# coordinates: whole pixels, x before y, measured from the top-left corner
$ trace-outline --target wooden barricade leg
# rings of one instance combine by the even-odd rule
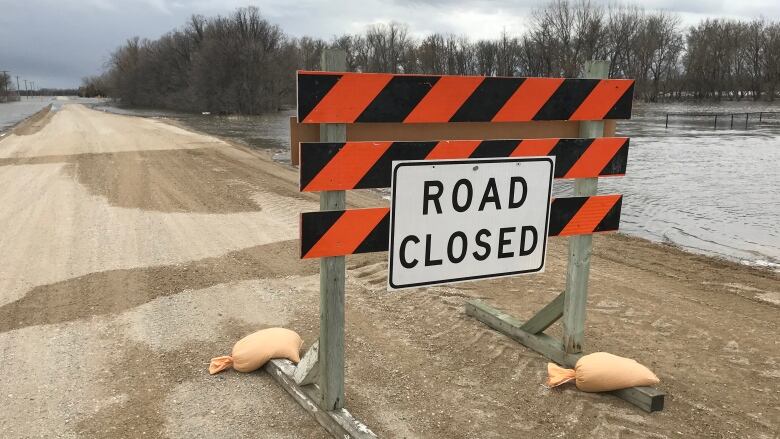
[[[586,312],[588,282],[592,247],[592,234],[570,237],[565,296],[563,307],[563,342],[565,351],[570,354],[582,352],[584,337],[584,327]],[[604,121],[582,121],[580,125],[580,138],[591,138],[604,137]],[[575,179],[574,196],[591,196],[597,194],[597,178]],[[605,61],[593,61],[586,64],[585,78],[607,78],[609,64]]]
[[[467,302],[464,309],[467,314],[563,366],[573,367],[582,355],[587,301],[587,291],[592,245],[592,235],[577,235],[569,238],[568,262],[566,284],[566,290],[525,323],[478,300]],[[665,392],[649,387],[635,387],[609,392],[649,412],[663,410]],[[585,121],[580,123],[580,138],[604,137],[604,121]],[[597,194],[597,178],[575,179],[574,196],[592,196]],[[608,78],[608,63],[604,61],[590,61],[586,65],[584,78]],[[559,341],[542,332],[562,317],[563,340]]]
[[[321,392],[321,406],[328,410],[341,409],[344,404],[344,345],[345,261],[345,256],[320,258],[320,298],[319,381]],[[321,196],[321,210],[337,210],[344,209],[345,199],[343,191],[323,192]],[[330,206],[325,209],[322,206]]]
[[[566,352],[561,341],[541,332],[533,334],[523,329],[524,324],[513,317],[478,300],[473,300],[465,304],[465,310],[466,314],[475,318],[488,326],[546,357],[552,361],[567,367],[573,367],[582,355],[581,353],[571,354]],[[664,405],[665,393],[652,387],[632,387],[611,392],[608,392],[648,412],[661,411]],[[531,322],[544,312],[544,310],[527,322]]]
[[[320,258],[320,337],[309,349],[297,366],[286,360],[271,360],[264,368],[300,405],[312,415],[319,424],[336,438],[376,439],[376,435],[367,427],[354,418],[344,407],[344,337],[345,315],[345,256]],[[322,71],[346,71],[346,53],[341,50],[324,50],[322,56]],[[325,191],[320,193],[320,210],[344,210],[346,206],[346,191]],[[320,142],[346,142],[346,124],[320,124]]]
[[[320,303],[319,378],[321,402],[320,406],[327,410],[341,409],[344,405],[344,348],[345,256],[320,258]],[[346,52],[337,50],[325,50],[322,54],[322,71],[346,71]],[[320,193],[320,210],[342,210],[346,208],[346,191],[325,191]],[[346,142],[346,124],[320,124],[320,142]]]
[[[356,419],[344,408],[329,411],[321,410],[318,405],[320,399],[319,392],[316,386],[302,386],[297,384],[293,378],[296,368],[289,360],[283,359],[270,360],[263,369],[308,412],[312,415],[319,424],[335,438],[343,439],[347,438],[360,439],[376,439],[376,435],[366,426]]]

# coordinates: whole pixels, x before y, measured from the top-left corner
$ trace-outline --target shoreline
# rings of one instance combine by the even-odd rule
[[[9,131],[16,135],[28,135],[33,134],[41,130],[50,120],[53,114],[52,110],[53,104],[49,104],[40,110],[10,127]]]
[[[40,124],[39,122],[49,117],[54,104],[50,103],[34,113],[8,126],[1,131],[0,132],[0,140],[2,140],[10,134],[25,135],[32,129],[38,130],[44,126],[46,122]]]

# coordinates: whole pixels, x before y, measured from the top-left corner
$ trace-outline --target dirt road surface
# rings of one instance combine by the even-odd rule
[[[297,192],[297,170],[273,162],[266,155],[155,120],[105,114],[77,105],[65,105],[61,110],[37,119],[0,141],[0,350],[4,367],[0,382],[0,437],[202,437],[320,438],[325,432],[264,373],[207,375],[208,359],[229,352],[233,343],[246,333],[269,326],[286,326],[299,332],[308,344],[318,337],[318,263],[297,259],[297,213],[318,208],[315,196]],[[478,297],[521,318],[528,317],[564,288],[566,239],[551,239],[546,274],[394,293],[385,292],[386,254],[351,257],[347,259],[347,408],[384,438],[439,438],[593,437],[602,438],[777,438],[780,430],[780,279],[777,274],[699,256],[618,234],[595,237],[585,349],[633,357],[656,371],[668,396],[665,411],[649,415],[613,396],[580,393],[573,387],[549,390],[542,386],[547,363],[538,355],[463,314],[463,304]],[[384,202],[372,193],[350,193],[348,200],[354,206],[377,206]]]

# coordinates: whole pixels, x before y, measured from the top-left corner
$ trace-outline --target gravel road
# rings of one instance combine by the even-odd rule
[[[71,104],[21,125],[0,141],[0,351],[6,368],[0,379],[0,437],[225,437],[326,438],[320,427],[263,373],[207,375],[208,359],[229,352],[233,342],[250,331],[270,326],[285,326],[300,332],[307,344],[316,339],[318,323],[318,263],[298,260],[297,219],[301,211],[318,209],[316,196],[297,192],[297,171],[252,150],[156,120],[108,114]],[[729,437],[777,438],[780,433],[780,276],[775,272],[742,266],[619,235],[598,235],[594,240],[586,349],[633,357],[656,371],[668,396],[665,411],[649,415],[613,396],[582,393],[571,387],[549,390],[542,386],[547,363],[539,356],[463,314],[463,303],[478,297],[524,320],[564,288],[566,239],[551,239],[546,273],[540,275],[391,293],[385,292],[386,254],[372,254],[347,258],[347,407],[382,437],[467,438],[556,437],[652,438]],[[352,206],[367,207],[386,203],[377,194],[359,191],[348,195]]]

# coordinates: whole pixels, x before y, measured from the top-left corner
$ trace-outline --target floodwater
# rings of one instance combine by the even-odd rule
[[[663,127],[666,112],[713,112],[780,111],[780,106],[745,102],[730,102],[722,105],[635,105],[633,120],[618,124],[618,134],[631,137],[626,177],[600,179],[600,193],[624,193],[621,231],[653,240],[673,244],[695,252],[718,256],[780,271],[780,128],[780,114],[764,115],[762,123],[751,114],[746,130],[744,116],[736,116],[733,130],[730,118],[719,118],[718,130],[713,128],[714,118],[690,118],[670,117],[669,129]]]
[[[289,118],[294,115],[294,111],[282,111],[250,116],[232,115],[226,116],[194,114],[152,109],[132,109],[122,108],[104,103],[92,106],[93,108],[118,114],[140,116],[154,118],[166,118],[173,119],[199,131],[235,141],[255,148],[273,150],[275,159],[286,163],[290,163],[289,138]]]
[[[17,123],[34,114],[51,103],[54,99],[50,97],[32,97],[29,99],[23,99],[17,102],[0,103],[0,137],[4,133],[11,127]]]
[[[777,168],[780,163],[780,115],[765,115],[761,124],[752,115],[745,130],[743,117],[735,119],[735,128],[730,130],[730,118],[720,118],[717,131],[713,129],[713,118],[671,118],[669,129],[664,127],[665,112],[780,111],[780,103],[775,105],[747,102],[732,102],[716,105],[666,104],[635,104],[633,120],[618,122],[618,135],[632,137],[626,177],[602,178],[599,182],[599,194],[619,193],[624,195],[620,232],[678,246],[689,251],[725,258],[749,265],[765,267],[780,272],[780,173]],[[289,118],[291,111],[255,116],[221,116],[184,114],[152,110],[126,110],[103,106],[103,110],[149,117],[169,117],[201,131],[234,140],[254,147],[272,150],[277,161],[289,162]],[[571,193],[571,181],[556,180],[555,195]]]
[[[0,103],[0,138],[4,137],[13,126],[25,119],[33,115],[48,105],[52,106],[51,110],[55,112],[59,110],[62,105],[69,103],[77,103],[91,105],[106,103],[106,99],[88,98],[82,98],[74,96],[33,96],[29,98],[24,98],[18,102],[4,103]]]

